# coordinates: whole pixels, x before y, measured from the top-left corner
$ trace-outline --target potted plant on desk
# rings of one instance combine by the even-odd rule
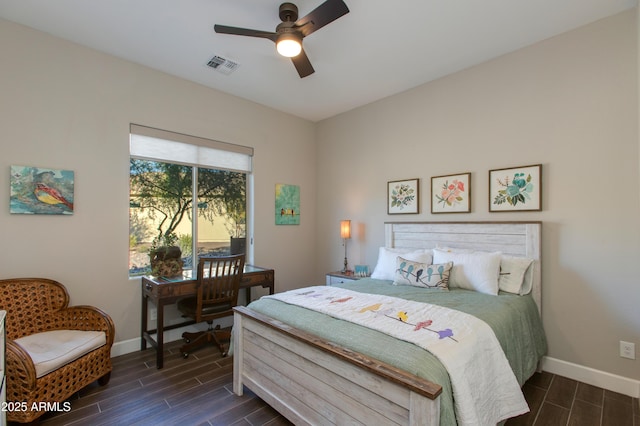
[[[183,268],[183,261],[181,257],[181,251],[180,247],[176,245],[178,238],[175,233],[170,233],[160,235],[153,240],[149,253],[150,258],[151,270],[152,275],[159,276],[170,277],[181,276]]]

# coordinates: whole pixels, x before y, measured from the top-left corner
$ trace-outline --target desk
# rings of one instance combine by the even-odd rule
[[[192,275],[192,271],[184,271],[181,277],[170,278],[151,276],[142,276],[141,332],[141,350],[145,350],[148,343],[157,350],[157,368],[161,369],[163,365],[163,355],[164,331],[194,324],[193,320],[164,327],[164,306],[176,303],[178,299],[196,294],[196,280]],[[245,264],[242,280],[240,284],[240,289],[246,289],[246,300],[250,301],[250,291],[252,287],[258,287],[269,288],[269,294],[274,294],[274,270]],[[148,330],[148,300],[153,301],[157,308],[157,330]],[[157,338],[153,340],[152,333],[157,333]]]

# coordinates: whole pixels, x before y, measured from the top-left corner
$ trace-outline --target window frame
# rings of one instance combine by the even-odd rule
[[[183,165],[192,167],[192,218],[192,252],[194,257],[191,272],[195,274],[198,237],[198,208],[197,204],[198,168],[216,169],[246,174],[245,201],[245,221],[246,255],[247,263],[253,263],[253,226],[254,222],[253,193],[253,148],[205,138],[153,128],[131,123],[130,130],[129,159],[134,159],[169,163]],[[171,148],[184,148],[187,154],[171,152]],[[158,153],[154,155],[154,146],[159,146]],[[140,277],[128,275],[130,279]]]

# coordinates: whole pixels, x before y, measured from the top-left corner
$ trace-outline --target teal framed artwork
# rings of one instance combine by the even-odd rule
[[[275,193],[275,225],[300,225],[300,187],[296,185],[280,184],[276,184]]]
[[[542,164],[532,165],[491,170],[489,172],[489,212],[495,212],[536,211],[542,211]]]
[[[74,210],[74,171],[66,170],[12,165],[10,179],[10,214],[38,214],[71,215]]]

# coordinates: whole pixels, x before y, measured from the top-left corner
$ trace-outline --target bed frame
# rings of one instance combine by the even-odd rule
[[[233,332],[234,336],[233,390],[236,395],[243,395],[244,385],[296,425],[339,424],[364,424],[439,425],[440,396],[442,389],[439,385],[302,331],[244,307],[237,307],[235,311]],[[496,251],[535,259],[532,295],[541,309],[541,222],[385,222],[385,246],[392,248],[425,248],[446,247]]]

